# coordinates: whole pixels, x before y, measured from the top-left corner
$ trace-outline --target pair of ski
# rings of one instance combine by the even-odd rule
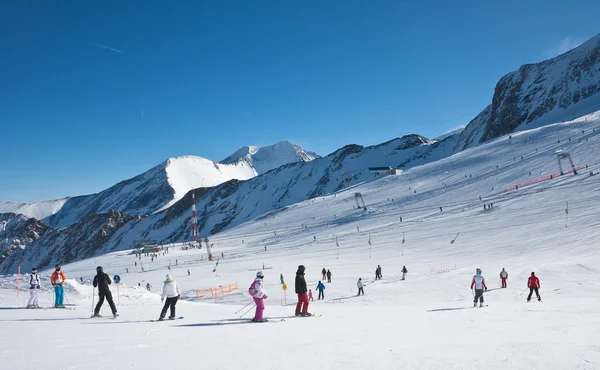
[[[288,319],[302,318],[315,317],[320,317],[323,315],[318,315],[313,314],[309,316],[291,316],[289,317],[272,319],[268,319],[265,321],[256,322],[251,320],[247,321],[249,323],[280,323],[285,321]]]

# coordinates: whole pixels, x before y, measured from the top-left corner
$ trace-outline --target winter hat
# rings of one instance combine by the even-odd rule
[[[36,268],[32,268],[32,273],[37,273],[37,272]]]
[[[535,273],[533,272],[531,272],[531,276],[535,276]]]
[[[103,267],[101,266],[99,266],[96,268],[97,272],[103,272]]]
[[[299,271],[305,271],[305,266],[303,265],[299,265],[298,268]]]
[[[479,268],[477,268],[476,271],[477,274],[481,274],[482,270]]]
[[[166,274],[166,278],[165,283],[166,283],[174,281],[171,275],[170,274]]]
[[[264,278],[264,275],[262,271],[260,271],[256,273],[256,277],[260,278]]]
[[[61,267],[58,263],[55,267],[55,269],[59,270],[60,268],[61,270]]]

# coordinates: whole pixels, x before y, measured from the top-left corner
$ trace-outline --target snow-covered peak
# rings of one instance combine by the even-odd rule
[[[31,218],[34,218],[40,220],[50,216],[58,212],[69,199],[70,198],[62,198],[64,199],[51,200],[32,203],[24,203],[4,202],[0,201],[0,213],[8,213],[21,214]]]
[[[299,162],[307,162],[321,157],[315,153],[305,150],[299,146],[288,141],[282,141],[272,145],[263,147],[251,146],[246,146],[241,148],[220,163],[229,164],[244,162],[250,165],[259,174],[261,174],[290,163]]]

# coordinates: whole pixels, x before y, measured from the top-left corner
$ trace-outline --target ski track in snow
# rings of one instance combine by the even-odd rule
[[[505,137],[443,160],[330,195],[295,204],[269,218],[252,221],[211,237],[214,256],[226,255],[213,273],[215,262],[207,262],[204,249],[184,251],[174,248],[153,262],[143,257],[144,273],[129,251],[121,251],[62,266],[68,278],[66,297],[73,310],[26,310],[28,276],[23,276],[19,297],[15,296],[16,276],[0,277],[0,349],[2,368],[113,369],[299,369],[584,369],[600,369],[600,255],[597,248],[600,237],[600,176],[588,176],[600,164],[600,130],[600,113],[583,120],[513,134],[511,145]],[[90,281],[98,264],[110,275],[120,274],[123,285],[111,287],[120,315],[118,319],[89,319],[93,305]],[[326,283],[325,300],[310,302],[309,311],[323,316],[316,318],[294,318],[294,275],[298,264],[306,265],[308,287],[314,291],[324,266],[332,271],[333,283]],[[253,324],[238,319],[249,301],[246,289],[263,265],[267,295],[265,318],[286,318],[277,325]],[[558,171],[555,150],[563,146],[572,153],[576,164],[589,164],[589,170],[511,191],[503,189],[522,180]],[[158,295],[169,266],[183,293],[176,312],[185,319],[156,323],[162,305]],[[472,308],[471,277],[479,266],[490,289],[485,295],[486,308]],[[194,299],[194,291],[238,282],[238,292],[213,299]],[[543,302],[526,302],[526,280],[532,270],[540,277]],[[53,300],[48,271],[41,272],[40,306],[50,307]],[[353,209],[355,192],[361,192],[367,205],[367,211]],[[504,266],[509,274],[509,288],[499,289],[499,272]],[[289,288],[286,305],[278,276],[281,272]],[[365,283],[365,296],[356,296],[359,276]],[[383,280],[373,282],[376,265],[382,265]],[[402,282],[400,270],[404,264],[410,270]],[[493,202],[495,208],[484,212],[482,204]],[[568,228],[564,209],[569,201]],[[106,302],[100,314],[110,315]],[[143,288],[148,281],[153,286],[150,293]],[[251,319],[253,309],[244,318]]]

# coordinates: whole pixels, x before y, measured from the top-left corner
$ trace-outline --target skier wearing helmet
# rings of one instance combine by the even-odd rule
[[[102,267],[98,266],[96,270],[97,274],[93,280],[93,287],[98,289],[99,299],[94,311],[93,317],[100,317],[99,312],[103,304],[105,299],[107,300],[111,309],[114,318],[118,317],[117,309],[116,309],[109,286],[111,284],[111,280],[109,276],[104,272]]]
[[[309,300],[307,292],[308,292],[307,286],[304,275],[305,275],[305,265],[299,265],[296,273],[295,284],[295,291],[298,296],[298,301],[295,312],[295,316],[313,316],[308,311]]]
[[[480,307],[483,307],[484,298],[483,297],[484,290],[487,290],[487,286],[486,286],[484,277],[481,274],[481,268],[476,268],[476,274],[473,278],[471,285],[471,289],[475,288],[474,301],[474,306],[472,307],[477,307],[477,301],[480,300]]]
[[[256,275],[255,279],[251,285],[248,292],[253,298],[256,305],[256,309],[254,317],[251,322],[267,322],[268,320],[263,317],[264,307],[264,300],[268,298],[263,289],[264,284],[263,283],[264,276],[263,272],[259,271]]]

